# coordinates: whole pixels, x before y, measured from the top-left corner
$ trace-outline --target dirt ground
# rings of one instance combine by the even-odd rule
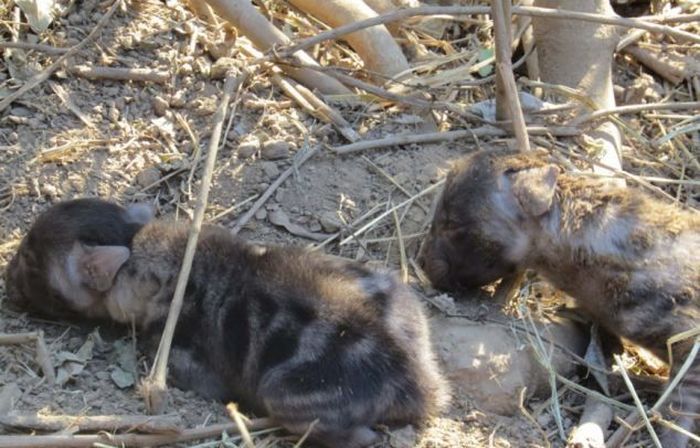
[[[217,77],[222,65],[241,69],[251,60],[241,52],[242,37],[225,48],[216,45],[216,34],[176,1],[147,0],[129,3],[105,24],[95,42],[71,59],[70,66],[83,64],[141,68],[170,73],[166,83],[90,80],[63,69],[0,112],[0,265],[2,271],[36,215],[58,201],[94,195],[124,203],[143,201],[156,205],[158,217],[191,217],[200,183],[202,154],[209,139],[213,117],[224,83]],[[295,166],[302,152],[318,146],[321,151],[295,170],[240,233],[243,237],[270,243],[309,245],[317,243],[339,231],[342,236],[326,244],[325,250],[346,257],[398,267],[395,221],[389,215],[361,238],[340,245],[349,225],[368,212],[382,210],[424,190],[443,178],[451,160],[478,147],[473,142],[395,147],[339,157],[327,148],[347,143],[332,127],[302,112],[261,74],[256,73],[241,92],[239,107],[224,134],[212,185],[206,219],[230,228],[283,171]],[[50,386],[42,379],[32,345],[0,346],[0,387],[17,386],[21,392],[14,406],[16,410],[64,414],[144,414],[144,404],[133,386],[118,387],[120,375],[126,369],[123,354],[130,341],[127,329],[105,326],[95,327],[43,321],[0,306],[0,334],[43,330],[55,366],[63,368],[68,378],[62,386]],[[395,434],[384,446],[457,447],[531,447],[562,446],[551,412],[541,399],[531,399],[517,416],[503,417],[480,410],[465,396],[457,396],[450,411],[416,435],[407,428]],[[421,131],[423,125],[416,112],[379,103],[335,99],[334,104],[364,139]],[[20,40],[62,47],[73,46],[91,32],[112,2],[86,0],[73,3],[41,37],[22,27]],[[0,98],[50,62],[41,51],[5,50],[0,70]],[[188,427],[229,420],[222,403],[206,401],[189,392],[173,389],[170,410],[180,415]],[[433,198],[432,192],[397,212],[409,257],[413,257],[426,227]],[[583,397],[569,391],[562,397],[564,430],[571,429],[580,413]],[[462,89],[454,100],[471,103],[492,97],[492,84]],[[295,235],[271,222],[286,215],[292,223],[315,235],[317,241]],[[7,0],[0,3],[1,37],[9,40],[12,17]],[[483,298],[458,299],[460,310],[469,315],[479,311]],[[641,158],[634,158],[628,168],[635,173],[658,173],[658,165],[649,168]],[[639,67],[619,70],[622,89],[634,84]],[[277,434],[260,436],[261,446],[292,445]],[[464,126],[459,119],[444,117],[438,121],[441,130]],[[678,192],[681,199],[694,207],[698,189]],[[143,374],[149,365],[141,355],[135,367]],[[478,145],[504,145],[508,141],[491,140]],[[4,282],[0,279],[0,305],[4,296]],[[5,427],[0,433],[11,434],[18,432]]]

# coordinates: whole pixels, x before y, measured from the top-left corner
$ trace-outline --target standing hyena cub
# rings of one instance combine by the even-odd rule
[[[172,349],[170,370],[178,386],[195,390],[208,397],[237,401],[254,412],[267,413],[290,431],[301,434],[318,418],[311,437],[326,446],[361,447],[376,442],[377,434],[370,428],[377,423],[395,424],[420,423],[446,402],[446,387],[431,350],[424,310],[414,294],[391,275],[370,271],[360,264],[295,248],[254,246],[231,236],[226,229],[206,225],[201,232]],[[110,318],[123,323],[136,322],[154,349],[167,314],[188,237],[188,226],[176,223],[153,221],[138,230],[130,244],[104,245],[79,239],[47,238],[38,250],[47,262],[38,270],[21,250],[8,269],[8,292],[13,300],[36,302],[42,298],[23,286],[37,280],[48,287],[49,295],[79,315]],[[60,223],[74,224],[74,219],[63,217],[50,223],[40,218],[25,239],[30,242],[36,235],[50,235]],[[79,213],[80,207],[62,207],[65,214]]]
[[[632,188],[620,188],[601,181],[564,173],[542,153],[528,154],[499,151],[481,151],[458,161],[450,173],[421,256],[422,264],[433,283],[445,289],[480,286],[520,269],[534,269],[577,300],[578,305],[606,329],[652,350],[668,361],[666,342],[671,336],[700,327],[700,214],[684,211],[651,198]],[[700,360],[699,356],[672,397],[670,412],[684,428],[692,431],[695,417],[700,410]],[[673,374],[681,366],[694,341],[690,338],[673,346]],[[684,447],[688,439],[675,431],[664,434],[664,448]]]

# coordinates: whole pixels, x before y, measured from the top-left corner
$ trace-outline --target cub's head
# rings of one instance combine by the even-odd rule
[[[542,153],[528,154],[502,150],[498,151],[480,151],[458,160],[448,174],[445,187],[436,209],[430,232],[424,243],[419,259],[423,268],[433,284],[442,289],[452,290],[482,286],[514,272],[525,255],[530,240],[523,225],[529,220],[544,215],[550,209],[554,196],[559,168],[548,162]]]
[[[50,317],[69,317],[73,316],[102,317],[105,313],[100,299],[111,286],[117,272],[129,255],[129,246],[136,232],[153,217],[153,210],[147,205],[137,204],[124,208],[116,204],[98,199],[87,198],[58,203],[47,210],[38,217],[21,243],[17,252],[8,265],[6,273],[7,294],[10,304]]]

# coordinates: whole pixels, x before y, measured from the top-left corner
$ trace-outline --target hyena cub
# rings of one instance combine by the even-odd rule
[[[438,204],[431,231],[421,254],[421,263],[434,284],[445,289],[480,286],[520,269],[534,269],[577,300],[578,305],[607,330],[650,349],[668,361],[666,342],[673,335],[700,327],[700,214],[662,203],[632,188],[620,188],[605,182],[565,173],[542,153],[528,154],[503,151],[482,151],[459,160],[448,175],[444,192]],[[694,418],[700,410],[700,360],[698,356],[671,400],[671,412],[685,429],[693,430]],[[681,366],[693,342],[692,337],[674,345],[672,375]],[[684,447],[688,438],[669,430],[664,436],[664,447]]]
[[[303,434],[317,418],[311,438],[327,446],[364,447],[378,440],[373,424],[419,424],[446,403],[446,385],[439,372],[430,344],[425,314],[415,295],[388,273],[373,272],[359,264],[297,248],[256,246],[233,237],[226,229],[204,225],[199,241],[172,349],[170,371],[177,386],[196,390],[207,397],[236,401],[256,413],[266,413],[293,433]],[[31,282],[34,277],[49,285],[52,295],[67,307],[86,316],[107,317],[123,323],[136,322],[154,350],[166,317],[188,237],[188,226],[171,222],[152,221],[136,232],[130,246],[107,246],[79,241],[52,240],[57,244],[43,249],[51,261],[40,270],[13,261],[7,283]],[[47,231],[47,221],[40,218],[26,239]],[[40,298],[26,296],[34,291],[11,288],[22,300],[35,301]],[[72,218],[56,222],[73,223]]]

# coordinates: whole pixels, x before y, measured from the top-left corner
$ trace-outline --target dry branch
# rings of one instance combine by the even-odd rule
[[[285,78],[281,75],[282,70],[276,66],[271,67],[272,74],[270,78],[273,83],[285,94],[292,99],[307,113],[327,123],[332,124],[349,142],[354,142],[360,139],[359,135],[338,111],[326,104],[310,90],[292,81]],[[257,50],[244,45],[243,50],[250,55],[257,58],[261,58],[262,54]],[[315,66],[308,66],[311,70]]]
[[[392,77],[409,69],[409,64],[401,49],[384,25],[379,25],[364,29],[355,33],[348,34],[344,38],[357,53],[364,62],[369,70],[386,76]],[[298,8],[314,16],[334,28],[377,16],[376,12],[361,0],[289,0],[289,2]]]
[[[266,51],[276,46],[290,44],[289,38],[272,24],[251,4],[250,0],[205,0],[222,18],[228,21],[250,39],[259,49]],[[285,67],[286,73],[293,78],[311,89],[317,89],[326,94],[347,94],[351,92],[336,80],[324,74],[303,68]],[[318,65],[310,56],[303,52],[297,52],[293,57],[303,64]]]
[[[128,415],[82,416],[58,415],[42,415],[35,413],[13,411],[0,416],[0,425],[18,428],[24,428],[42,431],[61,431],[69,428],[74,429],[78,432],[95,431],[116,431],[120,430],[137,431],[149,433],[181,433],[181,418],[175,415],[151,416]]]
[[[113,435],[104,433],[92,435],[55,435],[29,436],[25,435],[15,436],[0,436],[0,448],[89,448],[99,443],[117,446],[144,447],[167,445],[208,438],[218,437],[224,432],[230,435],[239,433],[237,425],[233,423],[225,423],[198,428],[186,429],[178,434],[166,435],[123,434]],[[251,432],[275,427],[268,418],[254,419],[247,423],[247,427]]]
[[[484,137],[503,137],[509,134],[502,129],[491,127],[481,127],[465,130],[457,130],[442,132],[436,132],[421,134],[411,134],[388,137],[375,140],[364,141],[347,145],[332,148],[332,151],[338,154],[346,154],[365,150],[383,148],[393,146],[420,143],[451,142],[460,139],[466,139]],[[581,131],[579,129],[571,127],[552,127],[533,126],[525,128],[528,133],[534,135],[546,135],[571,137],[580,135]]]
[[[606,117],[612,115],[619,115],[654,110],[681,110],[685,109],[694,110],[700,110],[700,101],[696,101],[694,102],[676,102],[656,103],[634,104],[622,106],[618,106],[610,109],[603,109],[595,111],[589,115],[581,116],[571,124],[577,125]]]
[[[410,17],[440,15],[467,15],[490,14],[490,6],[427,6],[425,7],[411,8],[398,10],[372,18],[342,26],[310,37],[277,53],[279,55],[289,55],[301,50],[307,49],[324,41],[336,39],[342,36],[373,26],[404,20]],[[597,14],[571,11],[562,11],[554,9],[537,7],[512,7],[512,14],[536,17],[543,17],[581,21],[643,29],[657,33],[667,34],[682,40],[693,42],[700,42],[700,36],[688,32],[677,30],[672,27],[638,19],[627,18]]]
[[[578,425],[572,432],[567,447],[572,448],[605,448],[605,433],[611,422],[613,417],[613,410],[609,405],[589,396],[586,400],[584,411],[581,417]]]
[[[636,46],[630,46],[621,50],[633,57],[640,63],[670,82],[675,85],[687,78],[691,76],[700,74],[700,63],[691,56],[683,56],[665,51],[661,52],[656,52]]]
[[[66,68],[66,72],[82,77],[95,80],[138,81],[160,83],[166,83],[170,81],[171,75],[166,71],[143,68],[128,68],[106,67],[99,67],[84,65],[71,66]]]
[[[31,50],[53,55],[59,55],[64,54],[70,50],[70,48],[53,47],[53,46],[42,44],[36,44],[25,42],[0,42],[0,49],[9,48],[14,48],[26,50]]]
[[[530,147],[525,122],[520,103],[511,63],[511,47],[512,37],[510,29],[510,15],[505,14],[510,10],[510,0],[499,1],[492,1],[492,18],[494,22],[496,47],[497,101],[506,102],[506,107],[500,106],[501,111],[507,111],[508,118],[511,120],[513,131],[521,151],[529,151]],[[502,91],[500,99],[498,93],[499,86]],[[500,108],[497,103],[497,113]]]
[[[190,272],[208,200],[209,191],[224,121],[230,100],[235,90],[240,88],[247,78],[249,73],[245,72],[236,78],[231,74],[227,77],[219,106],[213,119],[214,123],[209,143],[208,150],[201,182],[201,189],[198,195],[193,218],[189,233],[184,256],[167,319],[153,365],[151,372],[142,384],[147,409],[152,413],[162,413],[167,403],[166,374],[170,348],[176,325],[183,303],[184,295]],[[230,114],[235,114],[236,101]]]

